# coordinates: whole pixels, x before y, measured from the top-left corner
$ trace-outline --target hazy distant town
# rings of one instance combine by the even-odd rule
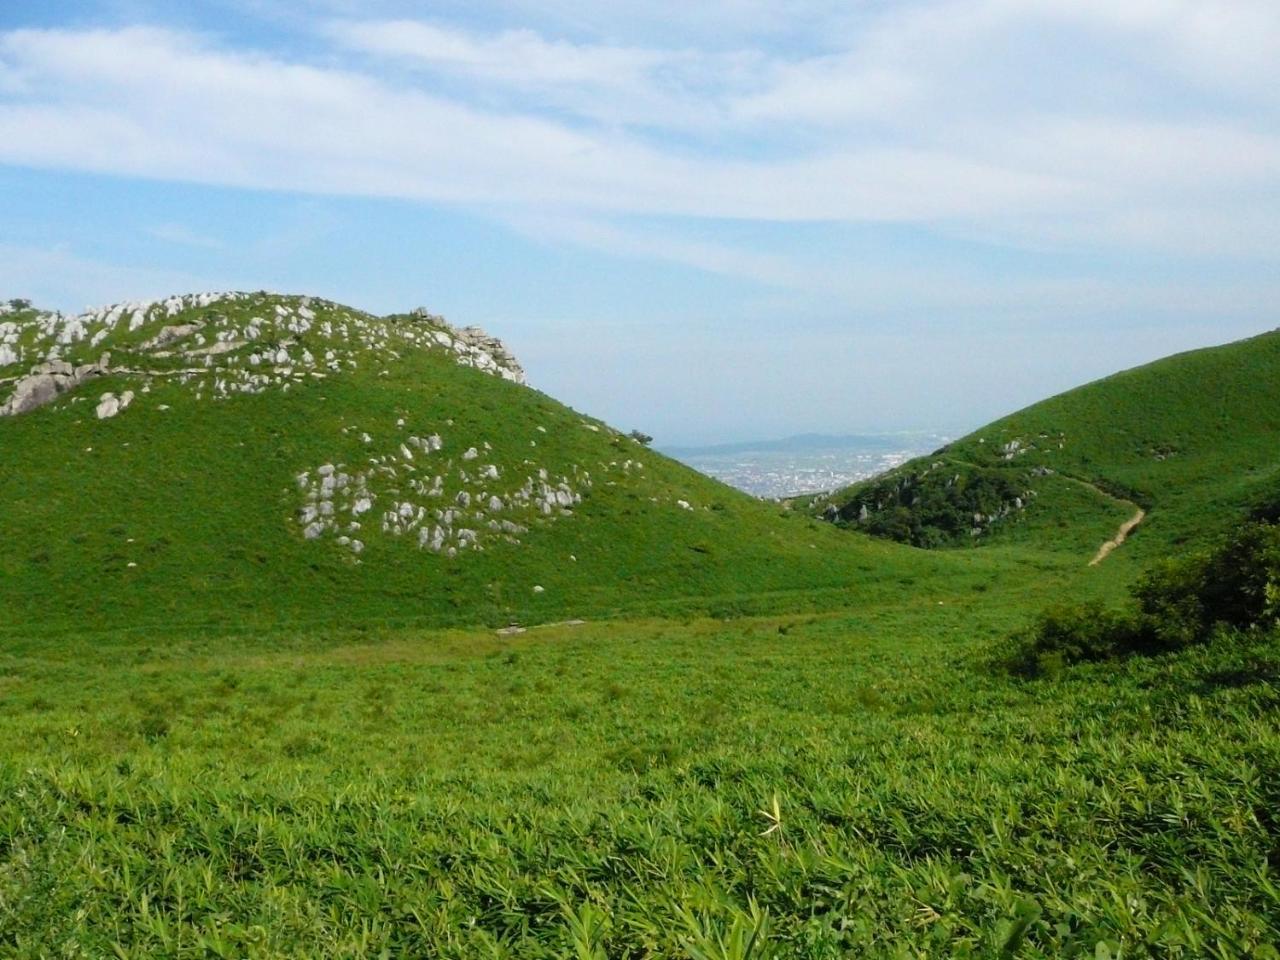
[[[772,441],[704,447],[661,447],[662,452],[700,471],[748,493],[765,498],[775,498],[834,489],[876,475],[946,444],[951,438],[935,433],[904,433],[900,434],[844,436],[807,435]]]

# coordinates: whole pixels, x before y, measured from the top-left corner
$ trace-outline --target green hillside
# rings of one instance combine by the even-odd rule
[[[813,505],[846,525],[929,546],[975,543],[1047,543],[1101,517],[1117,524],[1140,508],[1147,512],[1125,553],[1136,560],[1222,532],[1252,507],[1280,496],[1280,339],[1275,332],[1237,343],[1176,355],[1066,392],[994,422],[928,457],[909,462],[887,476],[855,485]]]
[[[50,368],[61,392],[44,406],[0,418],[0,542],[0,621],[6,629],[43,630],[206,624],[238,629],[275,624],[523,622],[644,611],[767,609],[771,603],[842,603],[919,570],[919,562],[890,546],[841,538],[836,531],[733,491],[524,385],[520,370],[497,342],[423,314],[378,318],[328,302],[260,294],[200,295],[70,317],[13,309],[0,319],[0,404],[30,388],[30,370]],[[129,404],[105,419],[99,404]]]

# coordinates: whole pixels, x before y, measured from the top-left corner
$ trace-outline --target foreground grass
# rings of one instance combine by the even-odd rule
[[[1021,684],[976,665],[1033,599],[969,591],[837,614],[736,620],[647,621],[538,628],[520,636],[417,632],[11,644],[0,660],[0,948],[3,956],[884,957],[1275,957],[1280,925],[1276,810],[1280,810],[1280,642],[1273,638],[1226,642],[1171,658],[1074,671],[1056,682]]]

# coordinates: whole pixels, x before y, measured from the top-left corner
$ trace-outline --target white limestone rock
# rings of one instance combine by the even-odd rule
[[[128,407],[134,398],[134,392],[125,390],[118,398],[114,393],[109,392],[102,395],[95,409],[96,416],[99,420],[112,418]]]

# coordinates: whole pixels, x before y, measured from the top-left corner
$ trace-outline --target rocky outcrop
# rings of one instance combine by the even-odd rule
[[[479,327],[471,326],[460,328],[453,327],[443,317],[432,314],[424,308],[417,308],[408,314],[412,319],[425,322],[439,328],[435,334],[436,342],[457,354],[459,364],[474,367],[482,371],[522,384],[527,383],[525,372],[515,357],[501,340],[488,334]]]
[[[0,416],[12,416],[30,412],[52,401],[61,394],[74,389],[87,380],[109,373],[109,354],[104,354],[98,363],[74,366],[65,361],[57,360],[47,362],[32,368],[29,375],[18,380],[11,396],[0,408]]]
[[[152,338],[143,345],[144,349],[159,349],[177,341],[192,335],[200,330],[203,324],[199,323],[185,323],[187,324],[169,325],[164,327]]]
[[[301,500],[296,516],[303,538],[311,541],[330,534],[336,543],[359,555],[365,545],[361,538],[372,528],[392,537],[411,537],[421,550],[452,557],[464,552],[481,552],[494,543],[518,544],[531,525],[571,516],[592,484],[590,472],[573,465],[571,472],[554,478],[546,468],[526,458],[521,472],[509,475],[495,464],[474,462],[492,452],[489,444],[469,447],[458,457],[451,456],[440,433],[410,434],[402,419],[394,427],[399,433],[381,456],[370,457],[366,464],[351,467],[339,462],[328,462],[294,477]]]
[[[509,351],[501,340],[486,333],[478,327],[470,326],[456,331],[455,348],[461,347],[463,355],[469,354],[478,361],[474,365],[487,372],[497,372],[503,377],[521,383],[526,381],[525,373],[513,354]],[[491,368],[480,358],[486,358],[493,364]]]

